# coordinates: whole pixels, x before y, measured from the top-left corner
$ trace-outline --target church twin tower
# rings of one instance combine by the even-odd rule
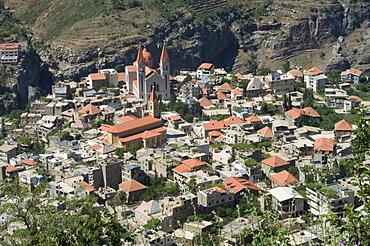
[[[126,80],[129,92],[131,92],[136,96],[144,100],[148,100],[151,96],[152,91],[155,91],[157,101],[164,100],[170,100],[170,60],[168,54],[166,45],[164,44],[163,46],[159,64],[156,67],[153,62],[152,55],[145,49],[143,50],[141,46],[138,49],[138,53],[137,58],[133,65],[129,66],[126,66]]]

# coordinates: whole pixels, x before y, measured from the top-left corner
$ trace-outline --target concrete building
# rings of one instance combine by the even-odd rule
[[[315,92],[317,92],[318,89],[322,89],[325,88],[327,79],[327,77],[322,70],[316,67],[311,68],[311,69],[304,71],[304,79],[306,86],[307,89],[311,89]]]
[[[197,197],[198,195],[198,212],[201,213],[209,213],[213,210],[214,210],[218,207],[222,206],[223,207],[234,207],[234,193],[222,188],[216,186],[211,188],[199,191],[198,192]]]

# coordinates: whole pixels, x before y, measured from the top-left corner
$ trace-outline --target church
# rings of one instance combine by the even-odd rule
[[[170,100],[170,62],[167,50],[166,44],[164,44],[162,50],[159,66],[153,63],[153,59],[151,54],[145,49],[143,50],[141,46],[138,49],[137,58],[133,65],[126,66],[125,71],[127,87],[128,91],[133,93],[137,97],[142,99],[146,101],[150,96],[153,88],[159,100]]]

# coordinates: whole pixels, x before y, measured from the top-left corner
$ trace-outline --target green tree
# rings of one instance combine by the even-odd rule
[[[115,150],[115,154],[120,158],[122,158],[124,154],[124,149],[122,148],[116,148]]]
[[[197,185],[196,179],[193,177],[191,177],[187,185],[190,192],[196,195],[199,189]]]
[[[290,70],[290,61],[288,60],[286,60],[282,66],[282,70],[285,74],[286,73]]]
[[[315,100],[314,101],[314,97],[313,90],[311,89],[305,89],[303,95],[302,101],[302,105],[303,109],[305,107],[312,107]]]
[[[50,203],[46,202],[45,197],[47,187],[47,183],[41,183],[30,193],[17,179],[11,183],[3,183],[2,191],[6,196],[11,198],[13,201],[0,206],[1,212],[11,215],[11,221],[15,221],[23,225],[12,234],[7,233],[3,235],[8,242],[12,245],[99,245],[106,239],[111,245],[121,245],[121,239],[132,241],[132,240],[127,228],[121,225],[117,220],[115,216],[107,211],[100,211],[94,207],[97,198],[90,196],[76,197],[71,200],[67,200],[66,210],[60,210]]]
[[[258,71],[258,74],[256,75],[261,76],[267,75],[272,73],[272,70],[268,67],[263,67],[265,66],[261,67]]]
[[[136,156],[137,151],[141,148],[140,147],[138,144],[135,143],[133,144],[129,147],[129,151],[132,155]]]

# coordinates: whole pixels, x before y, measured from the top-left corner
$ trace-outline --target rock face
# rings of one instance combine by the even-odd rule
[[[139,43],[145,44],[147,48],[152,54],[157,62],[160,55],[160,45],[165,41],[169,48],[172,70],[184,68],[195,69],[203,62],[212,62],[218,67],[225,67],[228,71],[239,72],[256,72],[257,67],[272,65],[277,62],[281,62],[303,54],[308,54],[318,50],[331,49],[330,53],[326,51],[321,54],[323,61],[316,61],[308,59],[304,59],[305,64],[294,64],[296,65],[309,66],[316,63],[327,70],[338,69],[345,69],[351,66],[357,66],[366,71],[370,60],[368,53],[369,45],[366,41],[358,45],[357,51],[349,50],[350,44],[346,42],[349,35],[362,25],[368,28],[364,23],[369,23],[369,9],[367,5],[350,5],[336,6],[340,14],[319,14],[310,18],[286,18],[274,23],[250,23],[240,26],[236,25],[240,16],[231,16],[217,17],[213,23],[194,24],[194,18],[183,19],[181,24],[164,22],[154,29],[154,34],[145,38],[131,40],[121,43],[113,43],[100,47],[93,47],[83,50],[73,50],[63,46],[52,48],[51,53],[54,57],[54,62],[48,61],[49,51],[40,54],[51,67],[57,67],[56,77],[61,80],[77,80],[101,68],[107,68],[132,64],[136,57],[136,49]],[[272,13],[277,9],[271,8]],[[178,15],[178,19],[184,18]]]
[[[43,63],[37,53],[33,50],[29,50],[25,55],[21,65],[18,65],[18,69],[7,79],[7,83],[0,85],[0,115],[6,114],[15,109],[24,109],[28,103],[28,99],[32,96],[47,95],[45,94],[51,93],[51,86],[53,83],[53,76],[48,67],[45,63]]]

